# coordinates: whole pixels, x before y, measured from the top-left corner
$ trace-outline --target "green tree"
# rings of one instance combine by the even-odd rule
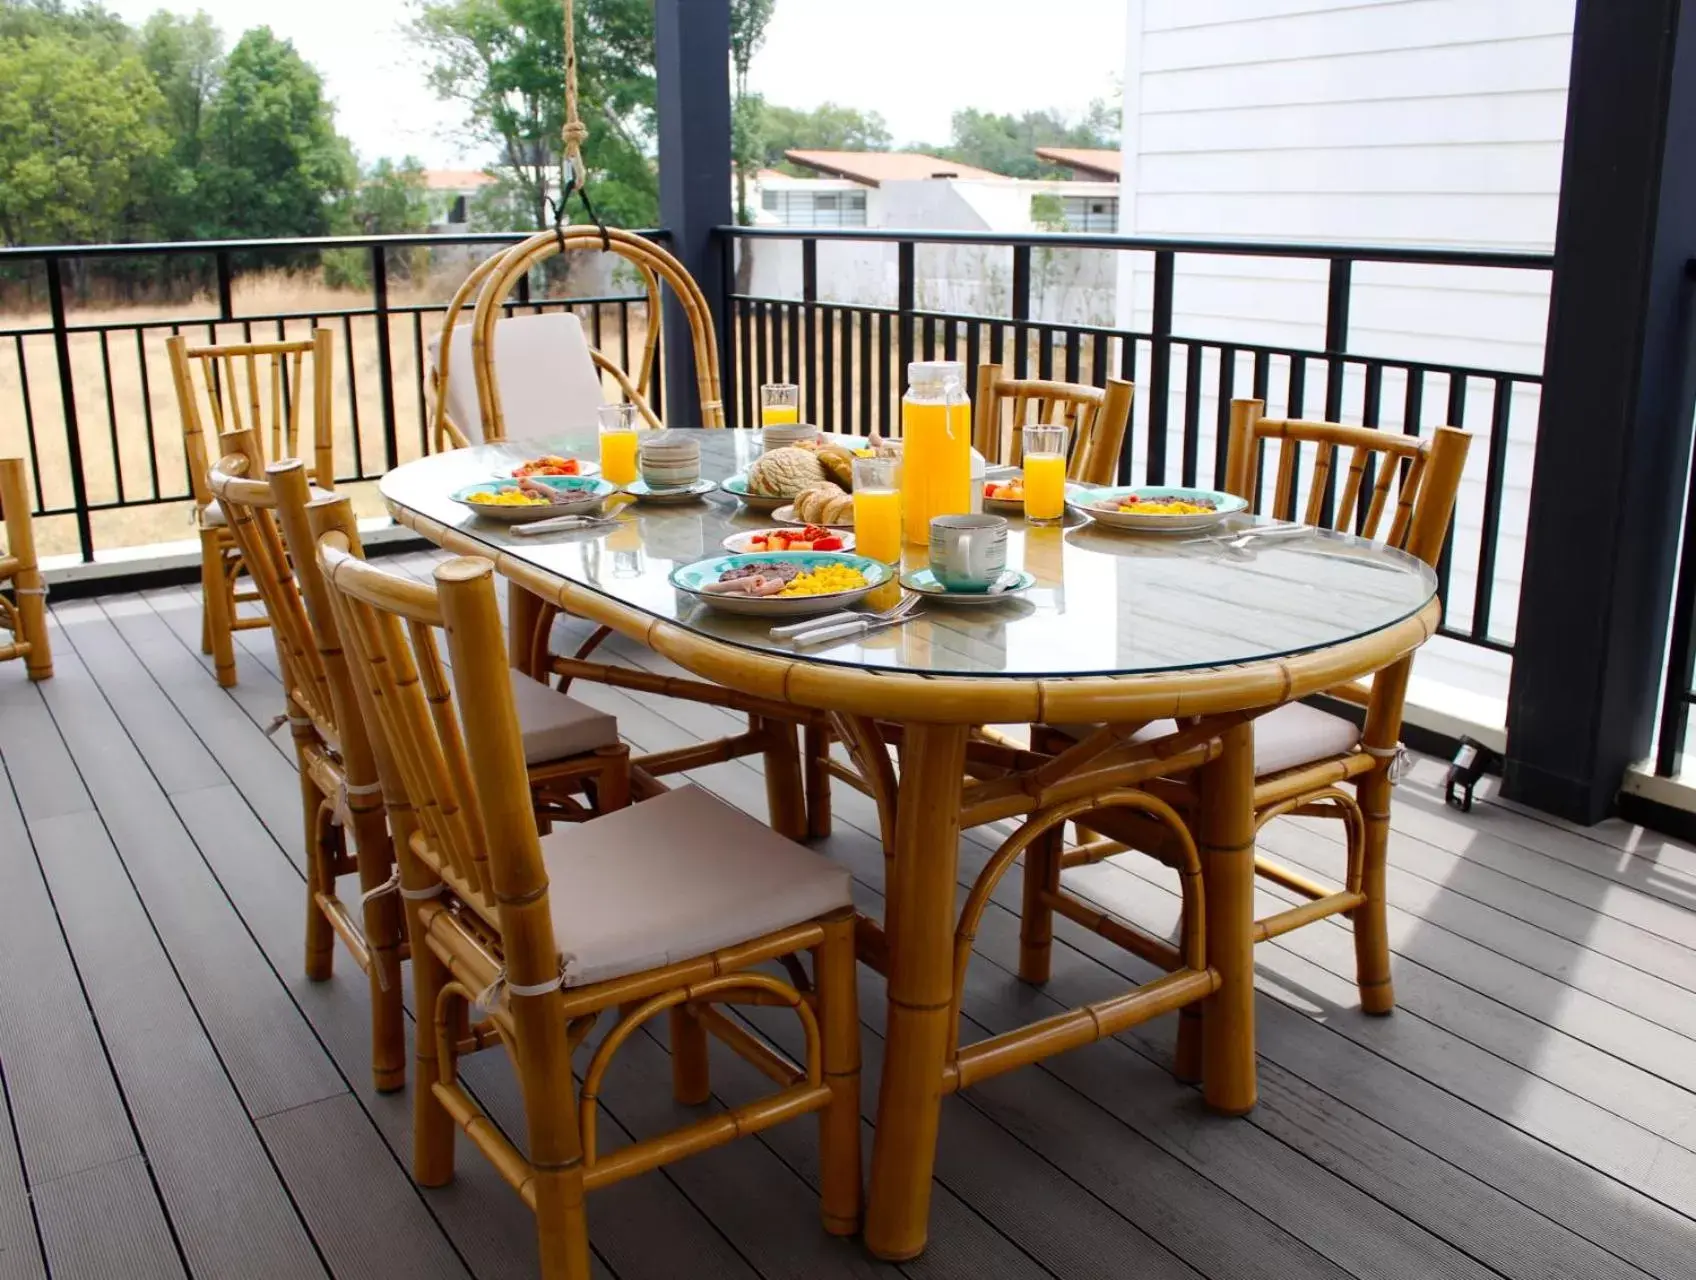
[[[552,225],[548,195],[565,190],[563,146],[564,90],[563,18],[560,0],[422,0],[411,28],[413,38],[432,59],[429,81],[443,99],[459,103],[464,111],[464,133],[472,143],[495,149],[506,194],[521,199],[533,227]],[[590,133],[582,149],[591,196],[606,222],[627,226],[651,225],[657,218],[657,181],[652,157],[655,121],[652,0],[578,0],[575,6],[580,113]]]
[[[1085,148],[1117,148],[1118,140],[1114,109],[1107,103],[1098,99],[1077,124],[1068,123],[1059,113],[1050,110],[1030,111],[1018,116],[985,112],[970,108],[955,113],[952,118],[952,138],[949,146],[934,149],[946,158],[1013,177],[1038,178],[1050,175],[1054,169],[1034,154],[1037,146],[1065,146]]]
[[[358,175],[348,142],[335,132],[332,106],[325,97],[321,78],[288,41],[277,39],[266,26],[246,32],[227,57],[215,92],[205,111],[202,160],[196,202],[201,237],[322,235],[331,230],[338,202],[346,199]]]
[[[865,112],[827,102],[810,111],[767,104],[761,106],[759,128],[761,162],[768,167],[780,168],[799,175],[805,172],[785,161],[785,152],[794,149],[829,150],[884,150],[890,147],[893,139],[884,120],[876,111]]]
[[[202,157],[206,113],[221,74],[224,54],[222,33],[203,12],[187,18],[160,11],[148,20],[140,32],[140,54],[160,92],[162,103],[161,122],[171,136],[170,164],[159,173],[151,197],[160,234],[171,239],[192,237],[200,228],[196,197]]]
[[[417,233],[430,229],[432,214],[422,164],[414,157],[409,156],[398,163],[386,158],[379,160],[364,176],[351,202],[350,214],[352,224],[361,234],[372,235]]]
[[[148,230],[149,193],[169,150],[169,139],[158,123],[163,101],[138,55],[107,39],[83,40],[45,30],[26,38],[0,38],[0,235],[7,244],[73,243],[136,238]],[[16,16],[12,5],[3,16]]]
[[[763,42],[776,0],[731,0],[731,50],[733,75],[732,126],[732,157],[736,186],[736,220],[743,225],[750,225],[754,218],[747,199],[749,173],[760,166],[762,152],[761,129],[764,103],[761,95],[749,94],[747,82],[752,58]]]

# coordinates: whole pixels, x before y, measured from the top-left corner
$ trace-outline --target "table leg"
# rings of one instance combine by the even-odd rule
[[[1196,835],[1202,866],[1206,906],[1207,951],[1210,963],[1220,972],[1221,987],[1203,1003],[1202,1058],[1203,1094],[1211,1109],[1226,1114],[1244,1114],[1254,1107],[1257,1095],[1255,1063],[1253,902],[1254,898],[1253,723],[1243,723],[1222,734],[1223,752],[1200,773]]]
[[[896,814],[896,845],[891,881],[886,887],[887,988],[888,998],[885,1056],[879,1095],[865,1235],[866,1247],[879,1258],[896,1261],[915,1257],[924,1249],[942,1096],[942,1077],[949,1049],[953,1007],[953,944],[961,794],[967,735],[965,727],[912,725],[906,727]]]
[[[541,599],[516,583],[509,580],[507,584],[508,608],[508,635],[509,663],[512,668],[538,678],[539,674],[531,669],[534,635],[545,607]]]

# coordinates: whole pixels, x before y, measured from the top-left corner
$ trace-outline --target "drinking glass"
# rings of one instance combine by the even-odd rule
[[[763,384],[760,388],[761,414],[761,426],[798,423],[799,419],[799,387],[794,384]]]
[[[896,457],[856,457],[852,464],[855,549],[857,554],[888,564],[900,560],[902,552],[902,507],[900,485],[900,459]]]
[[[603,478],[610,484],[621,487],[634,483],[638,476],[638,417],[636,408],[633,404],[619,403],[600,406],[597,411],[600,434],[600,459]]]
[[[1033,523],[1052,523],[1061,520],[1064,513],[1067,427],[1057,424],[1037,424],[1023,427],[1023,474],[1025,519]]]

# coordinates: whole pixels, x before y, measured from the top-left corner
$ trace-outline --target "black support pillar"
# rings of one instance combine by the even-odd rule
[[[1696,253],[1696,0],[1577,0],[1545,371],[1508,723],[1506,795],[1580,822],[1595,822],[1610,811],[1626,766],[1647,753],[1666,632],[1692,419],[1686,264]]]
[[[722,256],[714,246],[713,227],[731,223],[730,0],[655,0],[659,186],[662,224],[671,233],[670,247],[703,290],[720,334],[728,321]],[[664,400],[667,426],[700,426],[701,412],[687,318],[669,296],[665,307]]]

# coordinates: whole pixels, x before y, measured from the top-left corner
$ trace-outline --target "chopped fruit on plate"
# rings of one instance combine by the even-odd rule
[[[829,529],[816,525],[808,525],[800,529],[776,529],[766,533],[752,535],[748,549],[756,551],[834,551],[843,549],[843,539]]]
[[[524,462],[513,470],[512,475],[519,478],[538,475],[553,476],[579,476],[581,472],[579,460],[555,455],[546,455]]]
[[[1022,478],[1015,478],[1007,481],[987,483],[985,487],[984,496],[988,499],[1022,503],[1025,497]]]

